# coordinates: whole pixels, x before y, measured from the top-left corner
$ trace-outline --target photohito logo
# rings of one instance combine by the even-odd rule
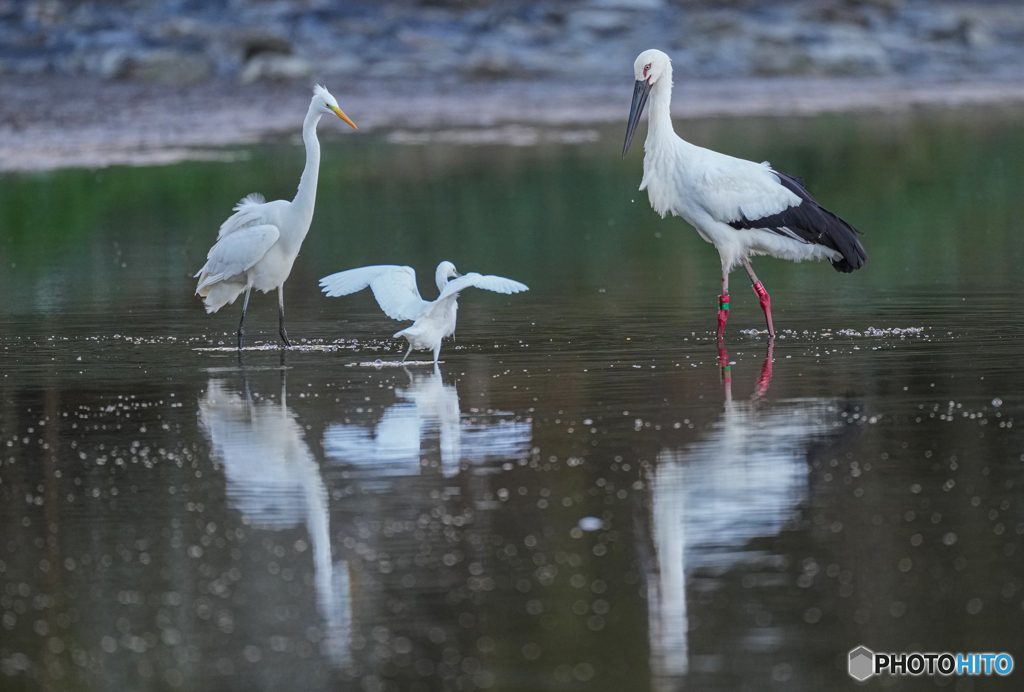
[[[1009,675],[1015,666],[1012,656],[1006,653],[875,653],[863,646],[859,646],[849,652],[848,663],[848,671],[850,676],[859,681],[863,681],[872,676],[886,672],[891,675],[932,675],[939,674],[944,676],[959,675]]]
[[[862,681],[873,675],[874,653],[862,646],[856,648],[849,653],[849,674],[857,680]]]

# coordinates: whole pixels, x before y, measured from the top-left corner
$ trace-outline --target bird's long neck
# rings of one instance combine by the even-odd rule
[[[314,210],[320,162],[320,147],[316,132],[317,125],[321,116],[312,103],[304,121],[303,128],[303,139],[306,151],[306,162],[293,204],[303,223],[300,225],[307,231],[313,215]]]
[[[647,143],[652,144],[672,138],[675,134],[671,119],[670,110],[672,90],[671,74],[668,74],[658,81],[651,90],[650,99]]]
[[[444,288],[445,288],[449,281],[447,273],[441,266],[436,270],[435,277],[435,281],[439,292],[443,292]]]

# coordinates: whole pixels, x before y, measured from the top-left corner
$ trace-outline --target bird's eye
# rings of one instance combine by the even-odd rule
[[[644,72],[645,76],[646,74],[651,67],[651,65],[649,62],[644,68]]]

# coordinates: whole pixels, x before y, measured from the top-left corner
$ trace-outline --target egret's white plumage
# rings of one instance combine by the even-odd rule
[[[451,262],[446,261],[439,264],[435,273],[435,279],[440,295],[434,302],[424,300],[418,291],[415,272],[410,266],[380,265],[358,268],[333,274],[321,279],[319,284],[329,297],[348,295],[370,287],[378,303],[387,316],[397,320],[413,320],[415,324],[394,334],[394,338],[403,337],[410,343],[406,356],[413,350],[433,350],[434,362],[438,360],[442,339],[455,333],[459,293],[466,288],[474,287],[504,294],[511,294],[529,290],[525,284],[503,277],[473,273],[460,276]]]
[[[828,259],[838,271],[849,272],[862,267],[867,257],[852,226],[819,205],[804,188],[802,180],[773,169],[768,162],[756,163],[712,151],[689,143],[675,133],[671,120],[672,68],[670,58],[658,49],[641,52],[634,64],[636,84],[623,152],[625,156],[648,98],[650,102],[648,133],[645,143],[644,174],[639,190],[647,190],[651,207],[663,217],[669,213],[683,218],[719,250],[722,265],[724,305],[728,305],[728,273],[741,263],[745,265],[756,288],[761,287],[747,261],[750,256],[767,255],[787,260]],[[761,299],[771,326],[766,292]]]
[[[250,290],[254,288],[265,293],[277,288],[279,295],[280,325],[281,336],[286,345],[290,345],[284,327],[283,304],[283,287],[313,218],[320,160],[320,148],[315,129],[322,115],[333,113],[355,128],[354,124],[340,109],[335,98],[324,87],[316,86],[303,126],[303,138],[306,149],[306,162],[295,198],[291,201],[281,200],[266,202],[262,195],[254,192],[242,199],[234,208],[235,213],[220,226],[217,243],[209,250],[207,262],[195,276],[199,278],[196,293],[203,297],[207,312],[211,313],[234,301],[242,292],[246,294],[238,335],[240,348],[242,338],[244,318]]]

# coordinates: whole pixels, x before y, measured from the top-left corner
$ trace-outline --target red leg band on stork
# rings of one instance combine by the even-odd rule
[[[775,335],[771,313],[770,301],[770,297],[759,280],[753,284],[753,289],[758,296],[760,304],[765,314],[769,336],[774,337]]]
[[[719,300],[718,325],[717,336],[720,339],[724,337],[724,329],[728,318],[728,314],[730,306],[728,295],[720,295]]]

